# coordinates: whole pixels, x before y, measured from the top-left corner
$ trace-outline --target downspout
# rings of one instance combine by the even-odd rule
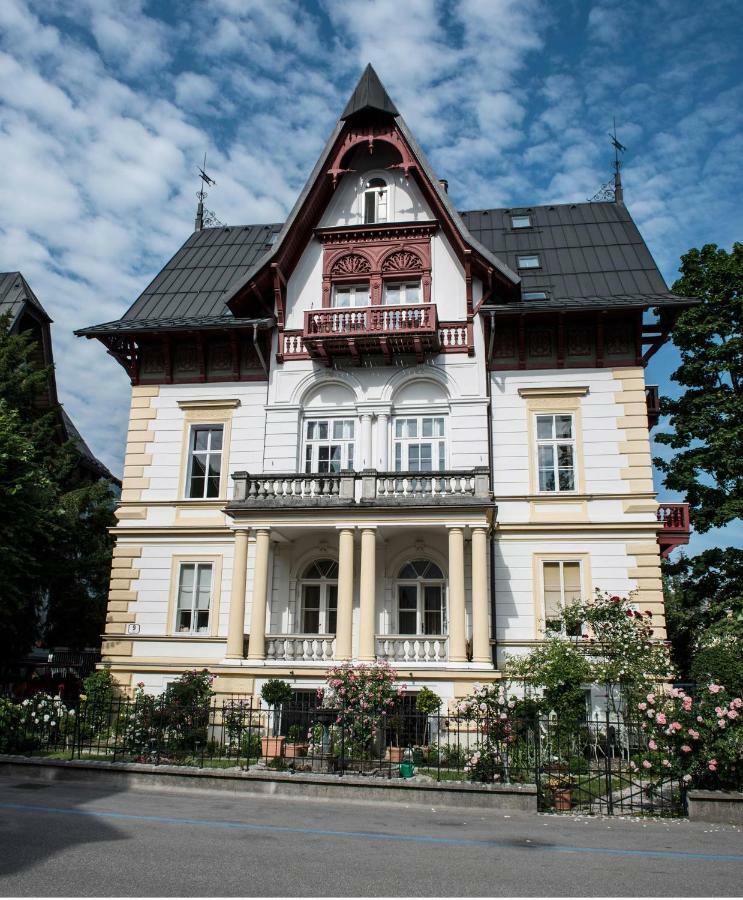
[[[492,488],[494,480],[493,418],[491,379],[489,364],[492,357],[492,351],[494,339],[495,316],[489,313],[490,329],[485,365],[486,385],[486,394],[488,398],[488,461]],[[491,619],[491,640],[496,641],[496,588],[495,565],[495,539],[492,529],[489,538],[490,562],[490,597]],[[495,642],[492,646],[492,662],[497,670],[497,646]],[[495,517],[497,517],[497,505],[494,504],[495,510]]]

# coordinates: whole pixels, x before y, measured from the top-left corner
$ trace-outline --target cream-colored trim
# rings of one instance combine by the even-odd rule
[[[623,407],[616,423],[624,432],[619,444],[619,452],[626,457],[627,465],[620,470],[620,476],[627,484],[631,493],[640,493],[653,490],[652,467],[645,389],[645,373],[642,367],[612,369],[612,378],[622,386],[615,394],[615,403]]]
[[[562,398],[579,397],[587,395],[589,391],[588,386],[576,386],[564,385],[566,386],[525,387],[519,388],[518,392],[521,397],[526,399],[537,398]]]
[[[654,638],[665,639],[666,635],[665,622],[665,613],[660,551],[658,543],[628,542],[626,546],[626,554],[635,564],[628,569],[628,577],[635,581],[636,588],[631,597],[641,610],[649,610],[653,615],[652,621]]]
[[[215,398],[184,400],[177,401],[179,407],[184,410],[208,410],[231,409],[238,408],[241,404],[240,398],[231,398],[215,397]]]
[[[590,598],[592,591],[591,560],[590,553],[582,552],[563,551],[564,552],[540,552],[532,554],[533,590],[533,607],[535,635],[544,635],[545,625],[543,563],[548,561],[557,562],[579,562],[582,594],[584,599]]]
[[[160,638],[162,641],[166,637],[173,637],[183,634],[175,630],[175,623],[177,604],[177,597],[180,578],[180,566],[185,563],[203,563],[212,565],[212,582],[210,603],[209,636],[217,637],[219,629],[219,617],[221,594],[222,564],[223,559],[222,554],[204,553],[198,554],[176,555],[172,557],[171,566],[171,573],[166,624],[166,636]]]
[[[547,504],[541,503],[541,498],[530,502],[529,518],[531,523],[581,523],[589,521],[588,506],[586,501],[576,500],[570,493],[566,496],[564,492],[555,498],[549,497]],[[554,509],[556,499],[560,499],[565,508],[558,510]]]
[[[148,444],[154,440],[154,435],[150,428],[150,424],[157,416],[157,411],[153,406],[153,400],[159,396],[159,386],[133,386],[132,391],[120,501],[123,505],[128,502],[141,500],[142,492],[149,487],[149,480],[145,475],[145,468],[152,464],[152,456],[147,451]],[[133,518],[123,514],[121,507],[117,511],[117,518]]]
[[[529,493],[536,498],[563,499],[571,499],[585,491],[582,412],[580,395],[538,395],[526,400],[528,440],[529,478]],[[535,422],[536,416],[542,414],[572,414],[574,423],[575,465],[575,491],[539,492],[538,485],[537,447]]]
[[[497,523],[496,528],[499,535],[522,532],[527,533],[561,531],[574,533],[597,532],[632,532],[636,533],[645,531],[656,535],[658,528],[657,522],[632,522],[614,521],[612,522],[579,522],[573,523],[541,522],[509,523]]]
[[[113,636],[126,633],[126,625],[134,621],[134,614],[130,612],[130,603],[137,600],[137,592],[132,589],[132,583],[139,578],[139,569],[135,567],[135,562],[142,554],[142,546],[129,545],[125,546],[116,545],[113,550],[106,616],[105,637]]]
[[[210,498],[212,503],[219,501],[225,503],[227,496],[227,487],[229,483],[229,462],[231,446],[231,429],[234,407],[222,405],[219,406],[184,408],[184,416],[180,458],[181,462],[177,497],[182,501],[189,499],[185,495],[188,476],[188,471],[190,436],[192,427],[196,425],[223,425],[223,438],[220,480],[220,498]],[[189,401],[180,401],[180,405]]]

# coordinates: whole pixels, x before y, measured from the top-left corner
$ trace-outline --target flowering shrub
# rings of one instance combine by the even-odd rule
[[[22,702],[18,708],[16,723],[17,730],[22,736],[24,741],[36,747],[50,744],[64,738],[73,733],[75,721],[75,710],[67,708],[60,696],[54,696],[44,693],[38,693]]]
[[[676,777],[689,787],[726,788],[739,789],[743,783],[743,699],[731,696],[723,686],[712,682],[693,697],[678,689],[672,689],[668,695],[651,692],[636,705],[644,717],[641,727],[647,737],[647,752],[630,765],[635,769],[658,781]]]
[[[335,723],[339,726],[352,753],[361,754],[368,752],[383,723],[382,715],[392,711],[396,700],[403,692],[404,686],[394,687],[398,672],[385,662],[355,665],[347,663],[329,668],[326,674],[327,689],[321,692],[323,707],[339,711]]]

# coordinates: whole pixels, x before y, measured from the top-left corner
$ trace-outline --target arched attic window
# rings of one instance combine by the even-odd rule
[[[388,186],[385,180],[379,177],[375,177],[366,181],[364,190],[363,205],[364,224],[386,223],[388,219]]]

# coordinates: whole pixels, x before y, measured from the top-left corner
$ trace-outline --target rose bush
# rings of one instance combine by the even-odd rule
[[[647,738],[647,751],[631,766],[659,782],[670,778],[679,779],[685,786],[718,789],[741,789],[743,781],[743,698],[731,695],[722,685],[713,682],[699,688],[695,697],[679,689],[672,689],[667,695],[652,691],[636,705],[643,718],[641,727]]]

